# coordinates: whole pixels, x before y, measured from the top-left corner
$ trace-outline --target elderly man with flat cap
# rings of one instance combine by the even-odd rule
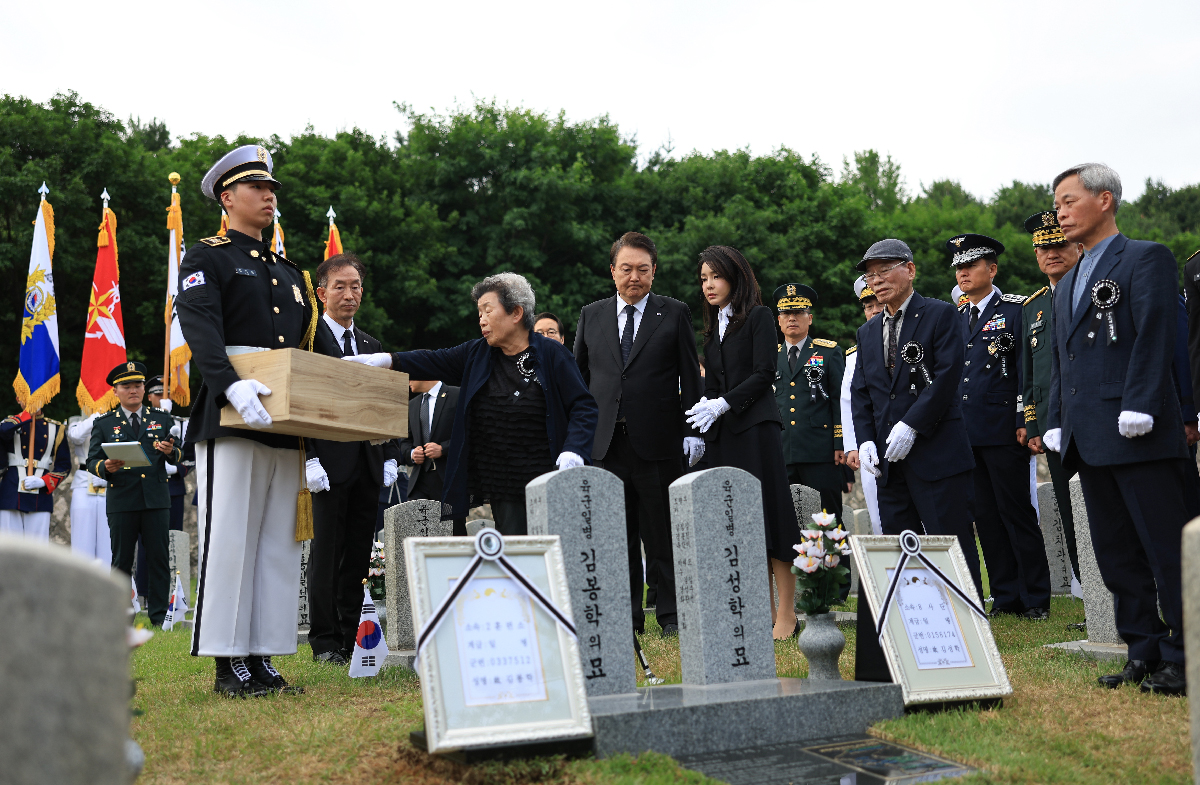
[[[312,348],[318,314],[309,275],[275,252],[261,233],[274,222],[277,189],[270,153],[261,146],[247,145],[230,152],[209,170],[201,184],[204,195],[219,202],[229,216],[227,235],[205,238],[188,250],[179,272],[179,293],[176,303],[183,332],[205,381],[192,406],[187,440],[195,443],[201,550],[191,655],[216,657],[216,691],[231,698],[293,690],[273,666],[271,656],[295,654],[302,537],[311,537],[311,532],[297,532],[298,497],[305,474],[305,457],[300,438],[267,432],[273,421],[258,397],[273,394],[261,381],[241,378],[228,358],[238,354],[288,348]],[[220,409],[230,403],[250,429],[221,427]]]
[[[1023,296],[1002,294],[993,284],[1004,245],[982,234],[959,234],[946,242],[958,285],[968,300],[959,306],[965,356],[961,371],[962,410],[974,458],[973,480],[977,531],[987,566],[993,602],[990,615],[1016,615],[1040,621],[1049,618],[1051,586],[1044,543],[1030,492],[1031,456],[1025,445],[1026,433],[1022,402],[1021,367],[1023,342],[1019,340]]]
[[[877,477],[879,510],[883,534],[899,534],[905,530],[934,535],[958,536],[976,590],[982,598],[978,553],[972,528],[972,473],[974,462],[959,402],[959,371],[964,365],[964,347],[958,311],[947,302],[922,296],[912,288],[916,270],[911,250],[903,241],[885,238],[870,247],[857,267],[885,310],[858,329],[858,365],[852,384],[852,405],[861,469]]]

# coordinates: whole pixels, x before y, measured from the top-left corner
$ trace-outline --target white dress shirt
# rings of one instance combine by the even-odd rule
[[[723,342],[723,339],[730,321],[732,313],[732,304],[728,303],[718,311],[718,324],[719,340]]]
[[[353,331],[353,319],[350,328],[343,327],[326,312],[321,316],[331,330],[339,348],[343,348],[344,335],[347,329],[350,329],[351,343],[355,355],[359,354],[359,349]]]
[[[994,286],[993,288],[977,305],[972,303],[968,302],[967,313],[969,317],[971,307],[977,308],[980,314],[980,318],[993,297],[998,293]]]
[[[915,290],[914,290],[904,302],[897,310],[894,318],[894,322],[891,326],[897,333],[897,354],[899,354],[900,346],[898,342],[899,334],[902,330],[905,315]],[[883,332],[883,346],[885,362],[887,357],[889,334],[889,312],[885,309],[883,313],[884,320],[882,334]]]
[[[617,312],[618,342],[619,343],[623,334],[627,317],[625,309],[628,304],[619,294],[616,299]],[[637,332],[640,326],[648,300],[649,291],[642,299],[635,303],[632,303],[636,309],[633,315],[634,320],[633,329],[633,337],[636,339]]]
[[[786,360],[787,358],[790,362],[790,353],[792,347],[797,347],[797,351],[803,351],[809,336],[805,336],[805,338],[801,339],[799,343],[792,343],[785,335],[784,340],[784,346],[786,347],[784,352]]]
[[[432,426],[435,409],[442,385],[442,381],[438,381],[426,394],[430,395],[428,404],[429,416],[428,428],[432,435]],[[419,408],[419,400],[418,405]]]

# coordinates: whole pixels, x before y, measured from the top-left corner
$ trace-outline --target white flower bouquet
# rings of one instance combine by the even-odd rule
[[[368,581],[369,590],[373,599],[380,601],[385,598],[385,563],[384,544],[379,541],[374,541],[369,564]]]
[[[838,525],[836,516],[823,512],[812,515],[813,521],[801,530],[804,541],[793,546],[799,556],[793,561],[792,572],[798,576],[799,591],[797,602],[797,609],[809,615],[828,613],[840,596],[842,586],[849,582],[849,569],[840,562],[851,553],[847,532]]]

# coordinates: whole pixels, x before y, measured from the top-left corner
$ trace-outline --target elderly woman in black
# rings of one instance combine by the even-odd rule
[[[534,293],[525,277],[511,272],[490,276],[474,286],[471,294],[477,305],[482,337],[448,349],[372,354],[345,359],[406,372],[415,380],[438,380],[460,388],[443,488],[443,520],[464,517],[472,506],[490,502],[498,530],[507,535],[527,533],[525,485],[546,471],[583,465],[592,451],[598,409],[568,349],[562,344],[533,332],[536,311]]]
[[[779,597],[778,609],[772,608],[775,640],[787,639],[798,626],[794,609],[796,580],[790,569],[796,554],[792,547],[801,537],[791,497],[782,449],[782,425],[773,393],[777,347],[774,314],[762,304],[759,287],[747,260],[733,247],[711,246],[699,254],[698,273],[704,299],[705,396],[689,413],[689,422],[705,436],[709,467],[732,466],[753,474],[761,483],[767,554]]]

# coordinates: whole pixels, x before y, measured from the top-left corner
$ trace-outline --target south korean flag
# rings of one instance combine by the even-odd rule
[[[163,631],[170,631],[176,623],[184,621],[185,616],[189,609],[187,605],[179,573],[177,571],[176,578],[176,582],[169,603],[167,612],[162,625]]]
[[[351,678],[376,676],[383,665],[389,653],[373,600],[364,580],[364,599],[349,672]]]

